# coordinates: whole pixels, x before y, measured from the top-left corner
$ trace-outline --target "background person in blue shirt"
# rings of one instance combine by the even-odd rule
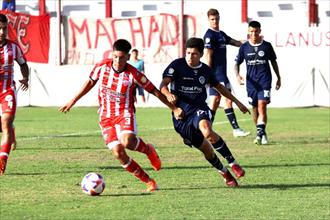
[[[145,71],[144,65],[144,61],[143,60],[138,58],[139,55],[139,51],[136,49],[134,49],[131,51],[130,60],[127,62],[136,68],[139,72],[144,73]],[[137,85],[138,95],[140,96],[143,103],[144,104],[146,103],[145,94],[144,95],[144,90],[141,86]]]
[[[249,112],[248,108],[238,100],[222,85],[213,77],[210,67],[199,61],[203,55],[204,43],[201,38],[189,38],[186,43],[186,50],[185,57],[176,59],[168,65],[163,74],[163,79],[160,86],[160,91],[166,96],[168,101],[180,108],[184,111],[185,115],[182,120],[178,120],[172,117],[174,127],[177,133],[181,135],[185,144],[189,146],[193,146],[198,149],[203,153],[205,158],[212,166],[216,168],[223,177],[227,185],[231,187],[239,186],[236,180],[222,163],[214,151],[214,149],[226,159],[232,170],[237,178],[244,176],[245,172],[237,162],[224,141],[212,128],[211,117],[211,112],[206,102],[207,96],[207,87],[208,85],[217,89],[218,92],[235,102],[235,103],[243,113]],[[168,85],[171,85],[169,90]]]
[[[272,78],[272,74],[269,63],[269,60],[277,77],[276,87],[275,88],[277,91],[281,86],[281,79],[278,66],[276,59],[277,59],[275,52],[271,44],[263,39],[260,35],[261,29],[260,23],[256,21],[251,21],[248,26],[248,30],[249,40],[242,45],[236,58],[235,71],[237,78],[239,84],[244,85],[244,80],[240,73],[240,65],[245,59],[247,72],[246,77],[246,88],[249,102],[253,108],[253,119],[256,125],[257,131],[257,135],[254,143],[261,145],[268,144],[268,140],[266,132],[267,116],[267,104],[270,104]]]
[[[220,18],[218,10],[214,9],[209,9],[207,14],[209,23],[209,28],[206,32],[204,36],[204,43],[205,50],[206,64],[211,67],[213,73],[216,79],[230,91],[231,91],[231,85],[227,76],[227,50],[226,45],[228,44],[234,46],[239,47],[242,43],[230,37],[224,32],[220,30],[219,26],[219,22]],[[223,96],[224,100],[224,111],[233,129],[233,137],[243,137],[248,135],[251,133],[245,131],[239,127],[232,104],[231,100]],[[210,101],[209,106],[211,110],[214,119],[215,115],[220,103],[221,95],[214,89],[210,87],[209,93],[210,97]]]

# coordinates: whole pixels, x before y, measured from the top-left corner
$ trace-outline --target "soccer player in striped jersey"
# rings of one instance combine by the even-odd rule
[[[21,89],[24,91],[28,89],[29,70],[26,59],[22,51],[19,46],[15,43],[7,39],[8,26],[8,21],[6,16],[0,13],[0,91],[1,119],[2,138],[1,140],[0,163],[0,175],[4,174],[7,164],[8,159],[11,149],[12,145],[16,144],[13,125],[15,117],[17,105],[16,92],[16,87],[14,79],[14,60],[19,64],[21,72],[23,78],[18,81],[22,84]]]
[[[217,9],[210,9],[207,14],[209,23],[209,28],[204,35],[205,49],[206,64],[212,68],[212,72],[217,80],[223,85],[231,92],[231,85],[227,75],[227,49],[226,45],[230,45],[238,47],[242,44],[240,41],[234,39],[229,36],[224,32],[220,30],[219,25],[220,17],[219,13]],[[223,97],[224,101],[224,111],[233,129],[233,137],[242,137],[246,136],[250,134],[250,132],[245,131],[239,127],[233,107],[230,99]],[[220,103],[221,98],[221,94],[219,94],[215,88],[209,88],[210,101],[209,106],[213,115],[212,120],[214,119],[215,115]]]
[[[180,134],[183,139],[184,145],[193,146],[198,149],[203,153],[205,158],[212,166],[216,168],[223,177],[227,185],[231,187],[239,186],[236,180],[221,162],[217,155],[215,154],[214,149],[226,159],[237,178],[244,176],[245,172],[237,162],[224,141],[212,128],[211,117],[211,112],[206,102],[207,96],[207,86],[215,88],[219,93],[235,102],[239,108],[244,113],[249,112],[248,108],[238,100],[221,84],[215,79],[209,66],[201,62],[200,59],[203,55],[204,43],[203,39],[199,38],[189,38],[186,43],[186,53],[185,57],[174,60],[165,70],[163,74],[163,79],[160,86],[160,91],[166,96],[169,101],[182,109],[185,113],[184,119],[179,120],[173,116],[173,124],[176,131]],[[169,90],[168,85],[171,85]]]
[[[261,24],[257,21],[251,21],[248,26],[249,41],[246,42],[240,47],[239,52],[236,58],[235,71],[237,78],[239,84],[244,85],[244,80],[240,73],[240,65],[245,59],[247,72],[246,77],[246,86],[249,103],[253,106],[253,118],[257,131],[257,135],[254,141],[255,144],[262,145],[268,144],[268,140],[266,132],[267,116],[267,106],[270,102],[271,95],[270,94],[272,82],[272,74],[269,63],[269,60],[277,77],[277,80],[275,89],[278,90],[281,86],[281,79],[278,66],[276,59],[277,59],[275,52],[271,44],[263,39],[260,35],[261,29]]]
[[[99,123],[105,143],[124,168],[135,176],[147,185],[147,191],[155,191],[158,187],[156,183],[139,165],[135,160],[128,156],[125,149],[136,151],[146,154],[156,172],[161,168],[161,162],[155,149],[152,144],[146,144],[141,138],[137,137],[137,132],[135,112],[134,99],[136,86],[139,85],[148,92],[153,94],[172,110],[176,118],[181,119],[184,113],[181,108],[179,108],[167,101],[166,97],[151,83],[146,76],[128,63],[131,45],[127,40],[119,39],[113,45],[112,59],[105,59],[96,65],[91,72],[89,78],[75,97],[58,110],[65,113],[68,112],[77,101],[88,92],[99,82],[98,92],[99,108]]]

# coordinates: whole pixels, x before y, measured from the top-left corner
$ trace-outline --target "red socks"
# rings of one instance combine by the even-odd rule
[[[130,161],[126,164],[122,166],[126,169],[126,170],[134,175],[143,182],[147,183],[150,179],[147,173],[132,159],[130,159]]]

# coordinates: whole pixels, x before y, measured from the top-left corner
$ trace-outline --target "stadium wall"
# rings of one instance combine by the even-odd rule
[[[261,22],[264,39],[271,42],[277,54],[279,66],[282,78],[282,88],[278,91],[272,90],[272,98],[271,107],[281,107],[330,106],[330,94],[329,90],[330,72],[329,62],[330,58],[330,20],[323,13],[330,10],[329,1],[318,1],[320,10],[320,22],[318,26],[308,27],[307,8],[296,1],[253,1],[249,1],[249,19],[254,19]],[[32,105],[37,106],[58,106],[62,105],[75,95],[88,77],[93,65],[56,65],[58,56],[56,52],[58,47],[56,18],[51,18],[51,30],[50,60],[48,64],[28,63],[31,69],[30,90],[26,92],[18,91],[18,106]],[[236,39],[246,39],[247,24],[241,24],[240,1],[202,1],[205,3],[200,5],[200,1],[187,1],[185,10],[186,14],[197,15],[201,18],[200,31],[195,35],[201,37],[207,28],[207,20],[205,12],[211,7],[218,8],[221,14],[220,28],[230,36]],[[247,105],[245,87],[237,84],[233,71],[234,59],[239,49],[228,46],[228,74],[232,84],[235,95]],[[162,72],[169,62],[159,63],[146,62],[146,75],[157,87],[160,83]],[[95,88],[77,103],[78,106],[97,106],[97,92]],[[296,11],[279,10],[279,3],[291,3]],[[164,106],[155,97],[149,96],[148,106]],[[271,11],[272,17],[260,17],[260,12]],[[82,14],[77,13],[69,16],[77,18]],[[245,64],[242,64],[241,72],[245,73]],[[20,73],[16,65],[15,72]],[[64,46],[61,52],[65,55]],[[274,88],[276,78],[274,74]],[[20,74],[15,74],[18,79]],[[199,14],[202,10],[204,14]]]

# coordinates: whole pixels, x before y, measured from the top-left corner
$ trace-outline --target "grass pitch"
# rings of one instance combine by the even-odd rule
[[[58,113],[56,108],[46,108],[29,107],[18,109],[15,122],[18,145],[17,150],[11,153],[5,176],[0,176],[0,219],[151,219],[330,219],[330,108],[268,109],[269,120],[267,129],[270,142],[269,146],[257,146],[253,144],[255,129],[250,115],[242,115],[236,110],[238,120],[241,127],[253,133],[245,138],[233,138],[231,128],[220,108],[213,127],[225,140],[236,158],[246,170],[246,176],[239,180],[241,187],[233,189],[226,187],[222,179],[203,157],[199,151],[185,146],[179,136],[173,129],[169,110],[161,108],[137,108],[137,114],[139,135],[146,141],[155,144],[163,163],[163,168],[158,172],[153,171],[145,155],[134,152],[128,152],[159,184],[160,190],[153,193],[144,193],[145,185],[123,169],[104,145],[97,122],[96,108],[73,108],[69,114]],[[87,172],[98,172],[105,178],[106,188],[102,195],[97,197],[86,196],[81,190],[80,181]]]

